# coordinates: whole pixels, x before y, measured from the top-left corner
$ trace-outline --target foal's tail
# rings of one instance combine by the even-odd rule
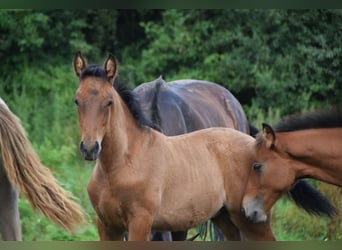
[[[38,156],[32,147],[18,118],[4,105],[0,105],[0,147],[2,164],[5,170],[11,184],[25,195],[33,207],[43,213],[48,219],[61,226],[69,231],[73,231],[77,224],[84,223],[84,213],[81,207],[73,201],[74,198],[72,194],[62,188],[52,174],[50,170],[41,163]]]

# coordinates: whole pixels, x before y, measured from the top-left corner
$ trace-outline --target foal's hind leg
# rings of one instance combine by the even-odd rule
[[[18,203],[18,193],[11,185],[8,180],[6,175],[3,171],[1,164],[0,167],[0,196],[2,200],[0,203],[0,229],[2,236],[3,240],[22,240],[21,231],[21,226],[19,214]]]
[[[234,241],[240,241],[241,239],[240,233],[239,229],[235,226],[231,220],[230,216],[228,212],[225,208],[222,208],[218,214],[210,220],[218,227],[227,240]]]

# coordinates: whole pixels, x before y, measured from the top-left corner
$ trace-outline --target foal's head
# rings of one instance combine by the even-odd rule
[[[95,65],[87,65],[86,61],[79,52],[74,57],[73,64],[75,73],[79,80],[79,86],[76,92],[74,101],[78,109],[79,123],[82,136],[80,146],[81,155],[87,160],[96,160],[101,151],[101,143],[107,129],[111,111],[115,102],[115,91],[113,87],[113,81],[117,75],[117,64],[115,58],[110,54],[106,61],[103,68]]]

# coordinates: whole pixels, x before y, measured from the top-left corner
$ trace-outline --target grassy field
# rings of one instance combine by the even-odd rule
[[[73,97],[77,84],[70,65],[58,66],[45,66],[44,70],[38,68],[24,69],[22,73],[13,78],[1,80],[0,89],[1,94],[5,85],[10,85],[15,90],[11,96],[1,95],[8,104],[15,114],[20,118],[35,149],[41,158],[42,162],[51,169],[64,188],[70,191],[78,198],[80,203],[87,213],[87,224],[81,226],[78,231],[72,234],[53,224],[37,212],[32,210],[24,196],[20,198],[20,209],[22,224],[23,240],[27,241],[38,240],[75,240],[86,241],[99,239],[94,221],[95,215],[87,195],[86,188],[94,163],[81,160],[78,149],[79,135],[76,109],[73,104]],[[342,238],[341,216],[332,219],[312,217],[298,208],[284,197],[277,202],[273,210],[273,229],[278,240],[333,240]],[[266,121],[271,124],[280,119],[278,109],[270,108],[267,112],[263,112],[253,107],[244,107],[248,118],[253,124],[260,128],[261,122]],[[315,185],[331,199],[337,206],[342,208],[341,189],[316,182]],[[191,231],[189,235],[193,235],[196,231]],[[35,85],[29,84],[35,81]]]

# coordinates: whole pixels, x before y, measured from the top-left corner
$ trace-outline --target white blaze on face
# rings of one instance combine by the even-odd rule
[[[8,110],[9,108],[8,107],[1,97],[0,98],[0,105],[4,105]]]

